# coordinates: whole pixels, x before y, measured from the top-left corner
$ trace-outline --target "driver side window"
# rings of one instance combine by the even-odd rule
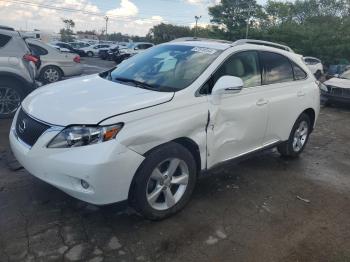
[[[242,79],[244,84],[245,88],[257,86],[261,85],[261,72],[259,62],[258,55],[256,51],[245,51],[233,55],[228,59],[224,63],[218,70],[214,75],[214,83],[222,76],[227,75],[238,77]]]
[[[260,86],[262,82],[260,65],[259,62],[258,53],[255,51],[244,51],[239,53],[234,54],[225,61],[214,74],[212,78],[204,85],[200,93],[210,93],[217,80],[224,75],[228,75],[238,77],[242,79],[244,84],[244,88]]]

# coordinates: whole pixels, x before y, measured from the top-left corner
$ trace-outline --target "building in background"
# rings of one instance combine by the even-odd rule
[[[39,30],[35,29],[34,31],[27,31],[21,30],[20,33],[25,37],[29,37],[40,40],[46,43],[52,42],[55,41],[59,41],[61,37],[59,33],[50,32],[50,31]]]

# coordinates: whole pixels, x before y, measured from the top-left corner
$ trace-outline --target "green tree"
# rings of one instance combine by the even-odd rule
[[[60,29],[61,41],[66,42],[70,42],[74,40],[73,36],[74,34],[73,30],[72,30],[75,26],[75,22],[71,19],[62,19],[62,21],[64,24],[65,28]]]
[[[168,24],[162,23],[158,25],[157,25],[150,29],[149,34],[148,32],[147,38],[158,44],[159,43],[167,42],[173,40],[177,38],[194,36],[193,35],[193,34],[190,28],[190,27],[183,26],[179,26]]]
[[[245,37],[245,30],[249,20],[253,25],[255,19],[259,19],[262,13],[261,10],[261,6],[258,5],[255,0],[222,0],[219,4],[209,8],[209,14],[212,18],[211,17],[211,22],[219,26],[223,26],[225,30],[228,34],[229,39],[233,40]]]

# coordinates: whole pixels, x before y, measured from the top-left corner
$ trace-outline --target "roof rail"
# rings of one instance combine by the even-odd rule
[[[4,26],[0,25],[0,29],[12,31],[15,31],[15,29],[7,26]]]
[[[232,44],[232,41],[223,40],[219,39],[202,38],[194,37],[184,37],[176,39],[175,39],[169,42],[177,42],[194,41],[202,41],[215,42],[228,44]]]
[[[294,52],[289,46],[279,44],[272,42],[260,40],[248,39],[242,39],[234,42],[233,45],[249,44],[264,45],[266,46],[278,48],[287,51],[295,53]]]

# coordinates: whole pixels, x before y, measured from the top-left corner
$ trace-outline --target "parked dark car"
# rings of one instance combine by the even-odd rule
[[[62,42],[54,42],[53,44],[56,46],[70,50],[70,54],[71,53],[77,54],[81,56],[86,56],[85,52],[79,49],[73,48],[70,44]]]
[[[98,56],[103,60],[114,60],[115,55],[118,55],[119,53],[119,47],[115,47],[107,50],[103,49],[99,51]]]

